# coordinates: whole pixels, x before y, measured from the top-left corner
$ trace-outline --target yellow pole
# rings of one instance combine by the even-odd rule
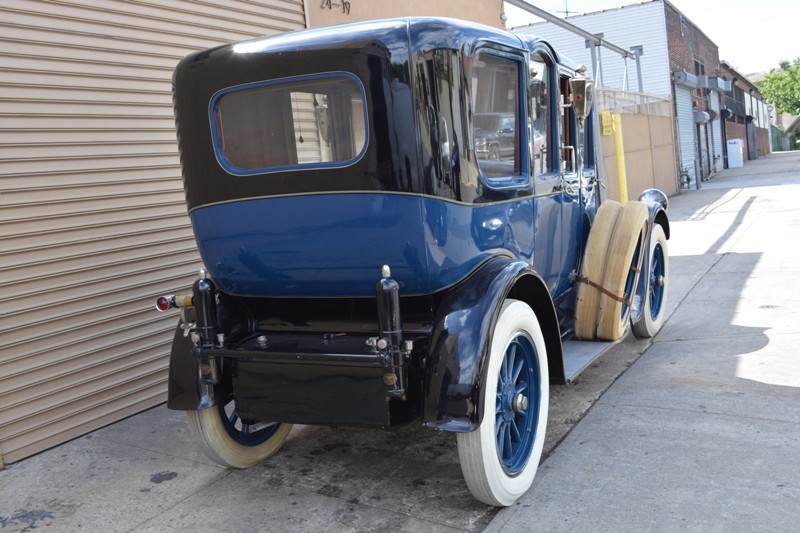
[[[618,183],[619,199],[620,203],[624,205],[628,202],[627,185],[627,181],[624,150],[622,126],[621,113],[612,113],[616,155],[616,159]]]

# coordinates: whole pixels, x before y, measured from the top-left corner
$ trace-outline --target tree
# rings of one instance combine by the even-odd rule
[[[762,80],[758,82],[758,86],[767,101],[771,102],[779,112],[786,113],[793,115],[800,115],[800,58],[796,58],[792,63],[785,60],[780,63],[780,70],[773,70],[764,76]]]

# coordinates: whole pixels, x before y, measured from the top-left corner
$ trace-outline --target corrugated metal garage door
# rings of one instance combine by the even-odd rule
[[[720,172],[723,168],[723,148],[722,129],[721,125],[723,120],[720,116],[720,97],[718,92],[712,91],[709,96],[710,108],[716,113],[716,117],[711,123],[711,128],[713,139],[713,167],[715,172]]]
[[[159,316],[151,305],[158,294],[187,289],[200,265],[186,214],[174,132],[170,88],[172,70],[179,59],[188,52],[228,42],[304,28],[305,20],[302,0],[152,1],[75,0],[65,1],[10,0],[0,3],[0,297],[0,462],[12,462],[164,401],[168,350],[176,318]]]
[[[683,170],[687,171],[690,179],[690,188],[696,187],[696,159],[697,155],[696,150],[696,138],[694,117],[692,105],[692,94],[691,90],[680,86],[675,86],[676,102],[676,118],[678,126],[678,142],[680,150],[680,163]],[[685,180],[682,179],[682,186],[685,186]]]

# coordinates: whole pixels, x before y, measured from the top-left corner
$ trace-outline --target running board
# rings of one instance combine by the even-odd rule
[[[563,357],[565,378],[567,383],[571,382],[596,359],[617,344],[627,337],[627,333],[619,339],[615,341],[590,341],[568,340],[563,342]]]

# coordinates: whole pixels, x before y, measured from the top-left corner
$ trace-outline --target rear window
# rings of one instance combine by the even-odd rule
[[[357,78],[347,73],[327,73],[314,76],[296,77],[232,87],[219,92],[212,98],[210,110],[214,145],[218,161],[229,173],[243,175],[309,167],[335,167],[349,165],[359,159],[365,150],[368,136],[363,86]]]

